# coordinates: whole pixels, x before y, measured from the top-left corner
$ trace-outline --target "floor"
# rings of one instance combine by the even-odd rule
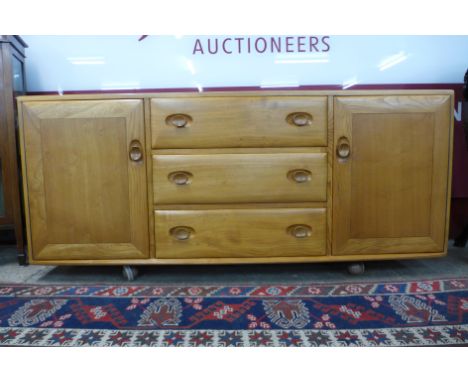
[[[422,280],[428,278],[439,278],[468,277],[468,248],[457,248],[449,245],[448,255],[443,258],[420,260],[367,262],[365,274],[354,276],[349,275],[345,263],[326,263],[263,265],[183,266],[153,266],[139,267],[139,276],[134,282],[128,282],[122,277],[122,267],[63,266],[59,267],[31,265],[27,266],[19,266],[16,259],[15,248],[11,246],[0,246],[0,283],[29,283],[38,284],[61,283],[93,283],[106,284],[115,283],[154,284],[225,284],[292,283],[326,282],[367,281],[389,281]]]

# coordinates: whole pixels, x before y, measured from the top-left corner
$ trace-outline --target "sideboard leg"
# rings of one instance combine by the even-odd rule
[[[365,266],[364,263],[360,262],[361,263],[354,263],[348,264],[348,268],[347,266],[348,272],[352,275],[358,275],[363,274],[365,270]]]
[[[468,240],[468,223],[464,228],[461,234],[455,238],[454,242],[454,246],[457,247],[465,247]]]
[[[127,281],[131,281],[135,280],[138,274],[138,269],[136,268],[137,267],[125,265],[127,266],[123,266],[123,268],[122,272],[124,277]]]
[[[18,261],[18,264],[21,266],[25,266],[29,265],[27,254],[23,252],[24,253],[19,253],[17,257]]]

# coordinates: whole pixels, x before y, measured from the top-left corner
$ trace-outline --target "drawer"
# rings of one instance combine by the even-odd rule
[[[326,208],[271,208],[269,209],[231,209],[209,210],[155,210],[155,219],[156,258],[224,258],[271,257],[290,257],[317,256],[326,254]]]
[[[297,152],[293,153],[261,153],[239,154],[153,155],[153,174],[154,204],[172,204],[241,203],[270,202],[310,202],[326,200],[327,169],[327,153]]]
[[[295,96],[288,97],[270,96],[245,97],[158,98],[152,98],[151,104],[152,148],[211,148],[252,147],[280,147],[327,146],[327,97],[317,97]]]

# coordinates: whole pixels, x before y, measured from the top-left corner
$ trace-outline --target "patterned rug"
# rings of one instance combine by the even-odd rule
[[[386,346],[459,345],[468,344],[468,279],[459,279],[382,283],[238,286],[201,286],[183,287],[179,286],[123,285],[116,286],[104,285],[0,285],[0,346]]]

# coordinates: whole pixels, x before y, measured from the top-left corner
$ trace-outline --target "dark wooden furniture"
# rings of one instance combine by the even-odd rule
[[[20,179],[19,172],[19,164],[17,150],[17,115],[15,97],[25,94],[24,64],[26,43],[18,36],[0,35],[0,231],[2,239],[8,237],[7,231],[11,231],[14,235],[19,255],[20,264],[26,261],[24,246],[20,190],[19,183]]]
[[[464,77],[464,85],[462,97],[462,122],[465,134],[465,138],[467,150],[468,150],[468,70],[467,70]],[[468,222],[464,228],[462,232],[455,238],[454,245],[458,247],[465,247],[468,240]]]

